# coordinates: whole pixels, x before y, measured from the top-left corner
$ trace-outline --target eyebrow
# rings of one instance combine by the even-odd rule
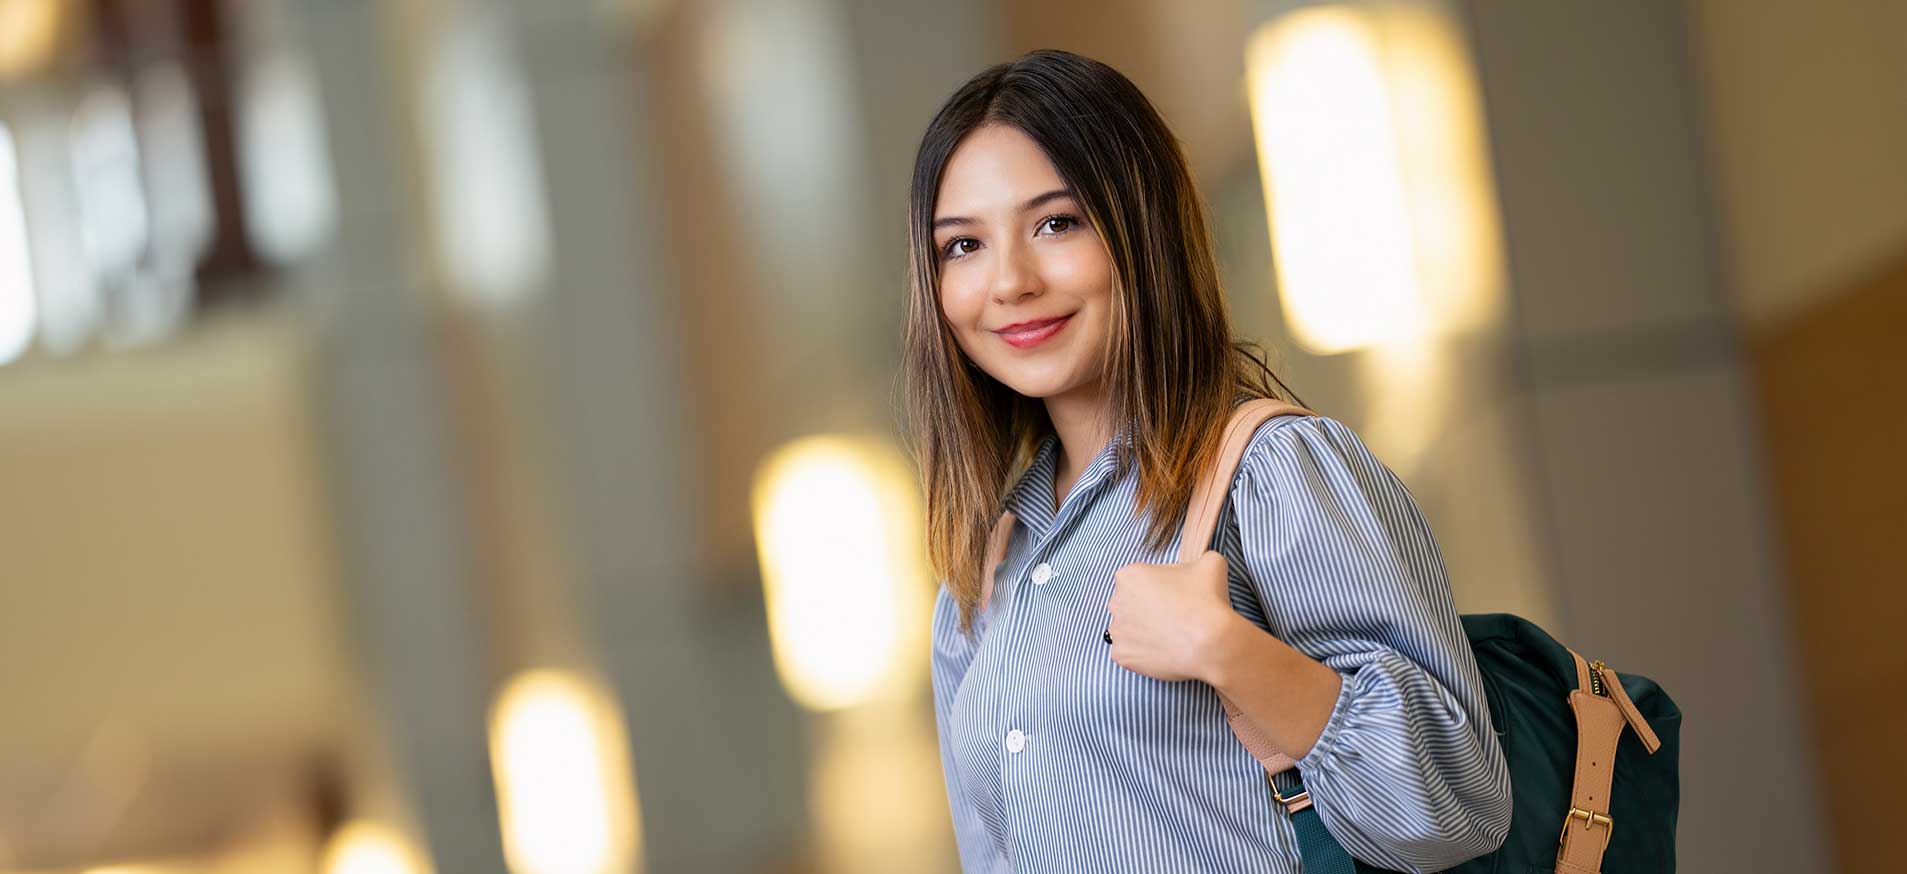
[[[1073,197],[1070,191],[1062,188],[1049,191],[1036,196],[1028,200],[1019,206],[1019,211],[1023,212],[1032,210],[1049,202],[1060,199],[1069,199]],[[936,219],[933,224],[933,229],[938,230],[945,227],[970,225],[977,223],[974,218],[962,216],[950,216]]]

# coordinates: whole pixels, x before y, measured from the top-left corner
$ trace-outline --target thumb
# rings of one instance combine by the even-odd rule
[[[1215,591],[1225,595],[1229,592],[1228,563],[1222,554],[1215,550],[1208,550],[1195,560],[1193,567],[1201,579],[1205,580]]]

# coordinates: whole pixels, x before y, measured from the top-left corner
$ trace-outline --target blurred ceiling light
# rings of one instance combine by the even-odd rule
[[[624,874],[636,865],[640,840],[637,799],[627,756],[626,737],[619,714],[608,695],[574,674],[553,670],[535,670],[518,675],[501,692],[492,711],[490,743],[506,859],[514,874]]]
[[[311,254],[331,235],[335,227],[338,208],[318,91],[309,66],[299,57],[281,49],[271,49],[251,63],[238,85],[240,110],[236,130],[243,181],[244,215],[248,237],[262,256],[278,264],[289,264]]]
[[[21,355],[31,343],[36,323],[35,294],[25,215],[19,184],[17,153],[9,129],[0,123],[0,366],[8,363]]]
[[[0,0],[0,78],[10,78],[42,68],[53,55],[58,44],[64,0]]]
[[[429,151],[426,158],[432,176],[433,236],[441,263],[456,290],[488,305],[506,305],[531,293],[546,275],[550,254],[549,223],[529,96],[514,56],[508,51],[497,13],[478,3],[462,7],[445,25],[423,76],[424,138]]]
[[[923,567],[916,524],[921,515],[905,459],[883,444],[843,437],[819,436],[802,439],[774,453],[756,474],[752,500],[774,656],[784,685],[798,702],[813,710],[835,710],[862,703],[901,679],[925,632]]]
[[[38,292],[36,344],[53,355],[67,355],[79,350],[98,333],[103,317],[104,304],[98,280],[91,269],[82,238],[78,192],[69,161],[72,129],[63,114],[36,110],[19,114],[16,140],[19,181],[25,212],[33,216],[27,231],[31,244],[34,284]]]
[[[72,173],[78,196],[86,254],[95,276],[120,278],[134,272],[149,243],[150,226],[131,105],[126,95],[116,87],[100,86],[86,96],[75,111],[71,125]]]
[[[879,200],[869,182],[871,123],[861,109],[861,78],[855,67],[857,48],[849,5],[829,0],[740,0],[704,4],[706,21],[697,46],[697,71],[712,124],[708,159],[718,163],[730,199],[724,214],[735,217],[734,239],[742,274],[762,277],[732,292],[749,306],[764,343],[798,358],[842,327],[837,320],[863,311],[867,291],[885,281],[883,261],[863,255],[866,247],[842,247],[840,240],[877,238],[885,226],[867,206]]]
[[[146,151],[149,169],[152,231],[157,256],[188,270],[193,267],[213,239],[215,219],[201,127],[200,106],[191,82],[177,62],[166,62],[147,67],[135,77],[134,88],[140,140]]]
[[[357,820],[338,828],[327,843],[321,865],[322,874],[427,874],[429,868],[406,835],[392,827],[366,820]]]
[[[1298,342],[1316,352],[1331,353],[1487,324],[1498,313],[1502,280],[1500,232],[1482,128],[1481,104],[1464,41],[1439,3],[1349,3],[1304,7],[1279,17],[1257,29],[1247,47],[1248,87],[1282,301]]]

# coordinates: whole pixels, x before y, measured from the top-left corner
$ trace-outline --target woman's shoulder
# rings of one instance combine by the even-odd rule
[[[1332,417],[1314,413],[1290,413],[1273,416],[1259,425],[1247,445],[1239,466],[1239,480],[1251,480],[1254,474],[1261,480],[1278,471],[1310,470],[1331,473],[1383,469],[1387,470],[1351,427]],[[1234,482],[1234,489],[1242,483]]]
[[[1343,424],[1327,416],[1312,411],[1281,413],[1270,417],[1258,425],[1246,446],[1244,458],[1248,460],[1276,454],[1292,444],[1323,439],[1333,439],[1338,431],[1350,431]]]

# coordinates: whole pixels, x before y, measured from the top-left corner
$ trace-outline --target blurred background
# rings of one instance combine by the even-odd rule
[[[1684,708],[1680,850],[1684,871],[1883,871],[1904,855],[1907,597],[1907,341],[1907,6],[1888,0],[1616,2],[1199,0],[0,0],[0,873],[951,872],[956,868],[927,695],[925,625],[934,584],[919,548],[920,496],[900,432],[896,388],[908,175],[917,138],[940,101],[971,73],[1035,47],[1069,48],[1114,64],[1141,85],[1180,135],[1208,199],[1237,327],[1277,349],[1281,374],[1314,408],[1350,424],[1409,485],[1432,521],[1464,612],[1520,612],[1588,655],[1660,681]]]

